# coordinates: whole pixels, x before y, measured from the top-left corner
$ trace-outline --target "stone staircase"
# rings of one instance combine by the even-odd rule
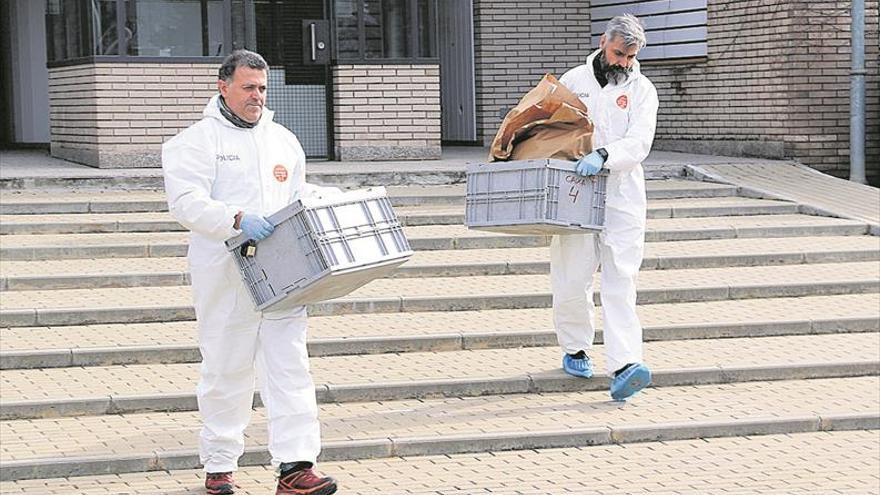
[[[645,355],[655,374],[655,385],[626,404],[609,401],[606,377],[580,381],[561,373],[550,309],[548,238],[469,231],[463,227],[463,184],[388,187],[416,255],[390,278],[375,281],[345,297],[310,306],[310,349],[323,429],[322,470],[341,477],[343,493],[443,493],[444,462],[470,466],[481,474],[507,472],[499,462],[541,462],[553,478],[573,468],[557,457],[590,458],[584,448],[645,450],[686,457],[679,447],[737,450],[739,443],[760,434],[809,451],[813,434],[828,449],[864,445],[872,459],[848,478],[876,484],[877,434],[880,422],[880,242],[861,221],[806,215],[807,207],[795,203],[738,196],[736,187],[679,178],[648,181],[649,209],[646,255],[639,281],[639,311],[645,330]],[[0,214],[0,493],[201,493],[196,445],[199,422],[194,392],[199,360],[185,261],[186,235],[167,213],[163,193],[147,190],[124,191],[116,180],[101,192],[80,188],[47,191],[4,185]],[[242,467],[268,463],[264,413],[257,394]],[[451,489],[447,493],[583,493],[562,481],[552,490],[520,485],[514,488],[492,478]],[[243,493],[270,493],[272,475],[256,467],[242,470]],[[452,172],[420,179],[420,183],[458,180]],[[604,370],[601,330],[592,356]],[[395,475],[375,478],[377,461]],[[772,462],[769,445],[755,462]],[[423,477],[405,473],[410,466],[422,466]],[[381,183],[383,175],[356,178]],[[341,174],[324,182],[345,183]]]

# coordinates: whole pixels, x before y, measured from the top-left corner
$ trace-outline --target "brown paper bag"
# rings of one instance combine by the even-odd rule
[[[515,108],[506,115],[491,145],[489,161],[520,160],[538,158],[550,158],[576,160],[592,151],[593,125],[583,102],[551,74],[546,74],[536,87],[527,93]]]

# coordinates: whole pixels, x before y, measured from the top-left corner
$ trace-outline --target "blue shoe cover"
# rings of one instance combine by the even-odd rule
[[[619,401],[624,401],[652,383],[652,376],[648,367],[641,363],[637,363],[630,366],[617,376],[613,378],[610,391],[612,399]]]
[[[584,378],[591,378],[593,375],[593,370],[591,360],[584,354],[582,359],[568,354],[563,355],[563,370],[567,373],[574,376]]]

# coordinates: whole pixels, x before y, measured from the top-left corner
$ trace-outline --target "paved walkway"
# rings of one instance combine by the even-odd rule
[[[777,255],[776,263],[827,260],[832,256],[839,261],[858,261],[880,257],[880,238],[869,236],[817,236],[813,237],[722,239],[687,241],[647,242],[642,270],[654,270],[677,259],[686,259],[692,268],[703,268],[697,260],[708,257],[707,253],[730,258],[741,257],[748,260],[761,255]],[[40,276],[50,280],[62,276],[128,276],[158,274],[176,274],[182,281],[188,269],[185,257],[155,257],[151,258],[121,258],[15,261],[0,260],[0,280]],[[435,276],[444,274],[441,267],[451,270],[462,265],[470,268],[472,274],[526,273],[539,270],[543,273],[549,273],[549,247],[511,248],[417,251],[394,275],[398,277],[410,270],[415,274],[424,275],[430,267],[436,268]]]
[[[17,214],[0,214],[0,223],[7,226],[18,225],[49,224],[54,227],[58,225],[74,225],[117,224],[120,231],[125,224],[140,224],[172,222],[174,217],[167,211],[159,212],[113,213],[73,213],[21,215]],[[747,211],[754,209],[760,212],[760,208],[779,206],[781,211],[796,213],[796,208],[791,202],[734,197],[652,200],[648,208],[648,218],[686,217],[689,210],[725,209]],[[447,223],[460,224],[464,222],[465,204],[453,205],[402,206],[393,208],[395,213],[402,224],[407,225],[410,217],[420,217],[424,219],[423,223],[427,223],[437,217],[443,217],[430,223],[438,223],[451,217]],[[160,230],[169,230],[171,227],[164,227]]]
[[[755,326],[767,330],[779,325],[804,333],[827,332],[822,327],[838,330],[849,320],[877,320],[880,315],[880,293],[820,296],[641,305],[636,308],[649,338],[658,338],[655,332],[679,328],[686,330],[701,326],[730,336],[732,328]],[[442,337],[461,337],[461,342],[435,344],[441,350],[486,346],[490,335],[533,334],[546,332],[554,342],[550,307],[530,309],[440,312],[355,314],[309,317],[309,330],[311,339],[346,339],[355,341],[367,338],[398,337],[413,341],[418,338],[433,337],[440,341]],[[84,325],[52,327],[26,327],[5,329],[3,335],[3,351],[35,351],[40,349],[95,348],[196,345],[195,321],[128,324]],[[601,310],[597,314],[597,326],[601,328]],[[879,331],[878,322],[872,326]]]
[[[773,199],[783,199],[811,206],[818,213],[864,221],[870,224],[874,235],[880,235],[880,189],[837,178],[824,174],[805,166],[787,163],[770,166],[758,163],[740,164],[718,165],[705,164],[691,167],[692,172],[699,178],[704,178],[723,183],[737,185],[743,193]]]
[[[429,398],[319,404],[323,443],[356,441],[389,443],[397,440],[398,452],[404,452],[406,442],[435,443],[441,452],[444,443],[477,445],[481,437],[499,438],[506,435],[543,436],[553,433],[582,445],[588,442],[576,438],[588,429],[610,442],[609,430],[624,432],[627,427],[661,429],[660,425],[692,423],[691,428],[709,423],[718,424],[715,434],[736,434],[738,420],[767,418],[767,411],[774,411],[773,417],[784,418],[784,423],[805,423],[801,427],[815,430],[820,418],[845,420],[847,416],[868,419],[876,416],[880,403],[880,379],[876,376],[773,381],[648,388],[640,393],[639,400],[622,403],[611,401],[607,390],[548,393],[497,394],[480,397]],[[11,420],[0,422],[4,442],[0,447],[0,461],[66,457],[150,454],[154,452],[192,451],[202,423],[198,412],[179,412],[67,417],[47,419]],[[268,442],[266,409],[257,407],[245,432],[246,443],[251,446],[265,446]],[[360,456],[350,443],[349,448],[337,455]]]
[[[653,150],[644,164],[647,169],[685,170],[701,179],[740,186],[744,193],[777,199],[785,199],[803,204],[817,213],[865,221],[871,225],[871,234],[880,235],[880,190],[833,177],[789,161],[692,154]],[[0,179],[71,178],[111,178],[122,181],[126,177],[161,177],[161,168],[119,169],[99,169],[50,157],[47,152],[39,150],[1,150],[0,155]],[[309,162],[309,172],[344,176],[352,173],[461,172],[468,164],[484,162],[489,149],[480,147],[444,147],[441,159],[420,161],[360,162],[319,161]]]
[[[527,348],[324,357],[311,357],[311,372],[316,385],[370,388],[389,383],[412,386],[426,382],[507,380],[549,374],[562,379],[567,377],[559,370],[560,350],[555,347],[531,347]],[[727,369],[750,367],[781,367],[794,365],[880,363],[880,332],[832,335],[800,335],[796,336],[648,342],[644,350],[646,361],[651,363],[653,372],[658,375],[670,370],[718,368]],[[97,398],[137,396],[143,398],[168,394],[194,395],[199,373],[199,363],[94,367],[77,367],[34,370],[5,370],[2,377],[3,400],[6,405],[18,401],[78,399],[84,401]],[[605,348],[599,344],[592,353],[596,376],[602,376],[605,369]],[[161,400],[151,406],[161,410]],[[485,384],[480,389],[491,390],[491,385]],[[486,363],[475,369],[474,363]],[[65,384],[63,388],[53,387],[59,383]],[[505,363],[502,367],[488,363]]]
[[[161,168],[100,169],[51,157],[45,150],[0,150],[0,179],[39,177],[124,177],[147,176],[158,177],[162,175]],[[467,164],[485,162],[489,154],[488,148],[476,147],[444,147],[440,160],[374,162],[370,161],[339,162],[335,161],[308,161],[308,170],[323,173],[370,172],[416,170],[428,171],[463,170]],[[716,156],[660,151],[653,151],[645,162],[646,165],[655,167],[739,163],[784,163],[777,160]]]
[[[657,495],[727,494],[750,495],[783,494],[824,495],[880,493],[880,434],[876,431],[853,431],[704,439],[603,446],[396,458],[322,463],[318,468],[338,479],[342,495],[471,495],[482,493],[500,495],[551,495],[593,493],[608,495],[652,494]],[[62,479],[32,480],[0,483],[0,491],[7,495],[170,495],[203,495],[203,473],[199,470],[178,470],[169,472],[135,473]],[[264,495],[274,490],[274,475],[270,469],[255,466],[236,472],[237,495]],[[621,484],[621,472],[626,472],[630,481]]]
[[[810,215],[827,211],[819,204],[743,199],[740,195],[759,196],[749,185],[723,176],[728,170],[745,182],[766,173],[771,179],[798,167],[775,161],[653,152],[647,163],[650,178],[676,176],[676,180],[649,180],[650,211],[647,267],[640,275],[639,314],[645,328],[645,354],[655,370],[654,385],[628,403],[610,402],[601,342],[592,352],[599,373],[591,381],[564,376],[550,314],[546,237],[506,236],[467,230],[460,223],[465,163],[486,157],[481,148],[452,148],[438,162],[310,163],[313,180],[336,184],[405,184],[396,204],[405,218],[420,222],[405,229],[418,253],[409,264],[410,276],[377,280],[338,300],[315,305],[308,335],[323,430],[322,470],[340,478],[343,494],[411,494],[716,493],[879,493],[880,441],[880,237],[866,235],[868,221]],[[199,359],[184,261],[185,233],[171,231],[161,193],[161,170],[101,170],[44,160],[24,152],[13,167],[8,154],[0,158],[3,173],[25,174],[23,179],[2,179],[2,277],[43,279],[42,285],[3,289],[0,427],[0,492],[5,494],[162,495],[203,494],[196,443],[200,422],[193,390]],[[267,464],[266,409],[258,406],[245,433],[249,449],[241,465]],[[273,493],[272,473],[259,467],[240,470],[241,494]],[[711,170],[728,185],[690,180],[683,173]],[[124,189],[132,185],[153,191],[128,196],[87,192]],[[51,277],[81,278],[75,288],[52,287]],[[56,203],[46,187],[64,188]],[[134,274],[143,281],[108,284]],[[411,185],[430,181],[434,186],[416,192]],[[114,233],[69,233],[112,229]],[[178,278],[158,283],[166,272]]]
[[[656,339],[655,330],[704,327],[710,329],[726,329],[729,336],[732,328],[755,326],[769,329],[780,324],[803,333],[823,332],[822,326],[839,330],[847,320],[859,319],[879,321],[872,327],[880,332],[880,294],[876,293],[792,298],[777,298],[641,305],[636,308],[647,335]],[[355,340],[367,338],[400,337],[412,341],[420,337],[460,336],[463,341],[456,346],[445,345],[443,349],[486,346],[486,337],[495,334],[529,334],[545,332],[553,334],[551,308],[530,309],[407,313],[382,313],[315,316],[309,318],[309,332],[312,339],[344,339]],[[103,348],[138,346],[155,346],[196,345],[195,321],[176,322],[8,328],[3,332],[3,350],[8,351],[35,351],[40,349]],[[597,327],[602,328],[602,313],[597,311]],[[555,333],[550,338],[555,341]]]
[[[648,219],[646,231],[646,241],[700,240],[708,238],[765,237],[768,233],[761,230],[777,227],[800,228],[813,227],[851,227],[859,232],[835,232],[842,235],[861,234],[867,233],[865,223],[834,218],[796,214],[772,215]],[[20,235],[12,234],[4,236],[3,247],[11,246],[7,249],[42,246],[63,245],[70,247],[122,245],[137,245],[174,242],[184,245],[189,236],[186,232],[129,232],[125,233],[90,234],[56,234]],[[502,237],[518,247],[517,240],[539,237],[546,240],[546,236],[519,236],[469,229],[463,225],[425,225],[421,226],[405,227],[406,235],[411,245],[417,239],[432,239],[437,241],[432,247],[420,246],[419,249],[454,249],[455,240]],[[697,238],[687,237],[674,238],[677,234],[683,236],[689,233],[700,234]],[[656,238],[662,233],[663,240]],[[816,235],[826,235],[824,231]],[[20,258],[6,257],[11,260]],[[776,236],[783,236],[778,231]]]
[[[419,278],[377,279],[343,297],[310,306],[311,313],[321,315],[321,309],[331,306],[339,312],[364,312],[357,307],[358,302],[373,306],[379,312],[418,311],[468,309],[504,309],[543,306],[549,305],[550,282],[545,274],[459,277],[434,277],[429,285]],[[760,297],[773,288],[796,293],[797,288],[818,280],[828,284],[840,284],[843,289],[862,285],[866,289],[876,287],[880,266],[875,260],[870,262],[665,270],[652,270],[641,273],[638,280],[639,302],[652,303],[667,302],[673,291],[682,292],[675,297],[705,300]],[[14,291],[3,293],[4,311],[21,310],[46,311],[89,308],[97,312],[103,309],[126,308],[137,310],[190,307],[192,299],[189,286],[143,287]],[[818,284],[817,293],[797,295],[817,295],[833,289]],[[601,287],[597,274],[595,285],[597,300]],[[354,302],[356,307],[346,308],[345,302]]]

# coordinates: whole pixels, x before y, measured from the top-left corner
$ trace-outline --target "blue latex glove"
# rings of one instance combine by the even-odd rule
[[[240,221],[240,228],[247,237],[256,241],[262,240],[270,235],[274,230],[274,226],[264,218],[264,217],[252,214],[243,214],[243,215]]]
[[[594,151],[583,157],[577,162],[576,171],[579,175],[588,176],[596,175],[601,169],[604,164],[604,159],[598,152]]]

